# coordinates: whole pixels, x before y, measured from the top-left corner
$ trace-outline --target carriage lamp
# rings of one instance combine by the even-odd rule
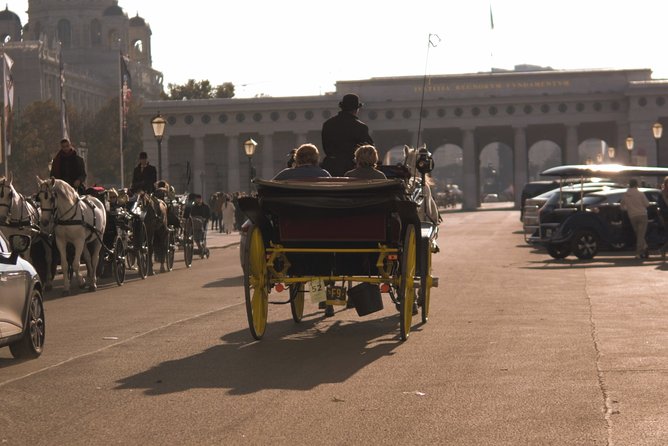
[[[663,127],[661,123],[657,121],[653,124],[652,129],[653,136],[655,140],[657,165],[659,165],[659,158],[660,140],[662,137]]]
[[[248,190],[250,195],[252,190],[251,187],[252,187],[253,171],[254,171],[252,163],[252,159],[255,153],[258,143],[251,138],[244,143],[244,153],[248,156],[249,162],[249,185]]]
[[[596,162],[597,164],[601,164],[603,160],[603,154],[601,153],[597,153],[596,156]]]
[[[152,118],[151,122],[153,133],[158,145],[158,179],[161,180],[163,179],[161,170],[162,166],[161,147],[161,143],[163,138],[166,125],[166,121],[161,115],[159,111],[156,116]]]
[[[632,165],[632,153],[634,146],[634,139],[630,134],[625,140],[626,147],[628,151],[629,155],[629,165]]]

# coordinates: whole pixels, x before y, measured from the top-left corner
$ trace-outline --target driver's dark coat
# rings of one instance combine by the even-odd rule
[[[157,181],[157,172],[155,167],[149,164],[142,170],[139,164],[134,168],[131,189],[133,193],[142,190],[151,194],[155,189],[155,184]]]
[[[322,127],[322,141],[325,157],[322,163],[322,168],[326,170],[333,176],[342,176],[348,171],[354,169],[354,152],[360,145],[367,144],[373,144],[373,140],[369,134],[369,128],[353,114],[349,112],[341,111],[337,115],[325,121]]]

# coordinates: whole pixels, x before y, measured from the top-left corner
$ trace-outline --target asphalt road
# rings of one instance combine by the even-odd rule
[[[7,348],[0,349],[0,445],[183,444],[292,444],[605,445],[668,445],[668,303],[664,290],[668,266],[657,259],[641,263],[626,255],[601,255],[591,262],[556,261],[524,244],[517,211],[448,213],[440,234],[441,253],[432,258],[441,287],[433,290],[430,322],[422,327],[416,317],[411,338],[402,344],[398,337],[399,316],[386,299],[384,311],[360,319],[352,310],[340,310],[332,319],[326,319],[308,302],[304,323],[293,324],[288,306],[271,306],[265,340],[254,343],[248,331],[237,246],[214,250],[209,260],[196,260],[191,270],[178,263],[175,271],[141,281],[130,271],[125,286],[103,285],[98,291],[60,298],[57,290],[46,300],[47,344],[41,359],[20,363],[11,359]]]

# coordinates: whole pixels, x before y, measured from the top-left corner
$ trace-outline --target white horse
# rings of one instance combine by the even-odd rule
[[[16,191],[11,180],[0,176],[0,229],[6,237],[17,234],[31,237],[31,249],[27,250],[21,254],[23,258],[32,263],[40,274],[44,283],[45,290],[50,290],[53,277],[51,272],[52,254],[51,245],[48,240],[48,232],[42,232],[40,226],[40,212],[35,204]],[[31,259],[31,251],[39,244],[43,245],[44,256],[39,258]]]
[[[404,146],[404,165],[409,169],[411,176],[407,183],[408,189],[414,195],[414,199],[418,202],[419,206],[418,213],[421,221],[429,221],[437,226],[442,220],[438,207],[432,195],[430,185],[430,177],[426,177],[424,187],[422,187],[422,180],[421,175],[417,170],[417,160],[419,150],[408,146]]]
[[[90,196],[80,197],[72,186],[63,181],[55,178],[44,180],[37,177],[38,185],[38,199],[40,203],[41,211],[40,223],[43,227],[52,225],[61,259],[61,265],[64,281],[63,295],[68,295],[70,291],[70,280],[68,272],[67,245],[72,244],[74,248],[73,265],[73,272],[80,286],[84,287],[85,283],[79,272],[78,264],[81,258],[82,254],[87,268],[87,279],[89,291],[94,291],[98,288],[96,274],[102,242],[102,238],[106,225],[106,213],[104,205],[97,198]]]

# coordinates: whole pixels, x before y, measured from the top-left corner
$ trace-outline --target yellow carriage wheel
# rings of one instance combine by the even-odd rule
[[[409,225],[406,230],[401,261],[401,270],[402,270],[400,290],[400,332],[401,340],[406,341],[409,335],[412,323],[412,314],[415,297],[414,279],[416,270],[416,235],[414,225]]]
[[[245,273],[244,278],[246,305],[249,327],[252,335],[256,340],[260,340],[263,336],[266,328],[268,308],[268,292],[267,279],[268,273],[266,265],[265,250],[262,234],[259,228],[254,226],[249,233],[248,238]]]
[[[431,266],[432,260],[432,254],[431,247],[429,244],[426,249],[425,262],[423,271],[421,277],[421,310],[422,324],[427,323],[428,319],[430,300],[430,290],[432,286],[432,270]]]
[[[304,287],[305,289],[304,283],[297,283],[290,285],[290,303],[292,315],[294,322],[298,323],[302,321],[303,316],[304,306]]]

